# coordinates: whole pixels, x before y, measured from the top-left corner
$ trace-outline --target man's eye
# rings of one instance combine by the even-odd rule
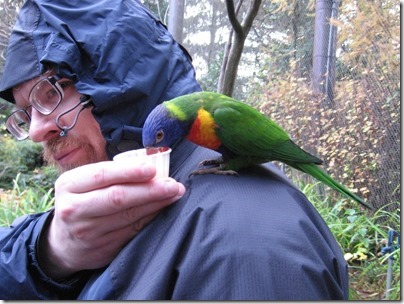
[[[21,121],[17,123],[17,126],[21,128],[22,128],[28,124],[27,121]]]
[[[53,88],[51,89],[46,92],[46,97],[47,95],[48,99],[52,99],[56,96],[58,96],[58,92],[54,89]]]
[[[64,90],[72,86],[73,86],[74,82],[73,84],[73,81],[67,80],[65,81],[63,81],[59,82],[60,87]]]

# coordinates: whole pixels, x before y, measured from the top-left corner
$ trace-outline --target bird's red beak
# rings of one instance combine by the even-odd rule
[[[146,147],[146,153],[147,155],[151,155],[164,152],[170,149],[168,148],[170,147]]]

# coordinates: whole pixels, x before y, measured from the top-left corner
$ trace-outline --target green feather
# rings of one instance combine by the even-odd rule
[[[310,175],[337,191],[344,194],[368,208],[373,210],[373,207],[368,204],[361,198],[350,191],[345,187],[336,181],[332,178],[324,171],[318,167],[314,164],[291,163],[287,164],[292,167]]]

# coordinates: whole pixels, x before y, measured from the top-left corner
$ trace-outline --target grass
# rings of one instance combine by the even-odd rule
[[[393,245],[396,247],[391,253],[382,253],[382,249],[387,247],[390,229],[400,233],[400,209],[397,209],[393,212],[386,211],[387,205],[371,214],[366,212],[359,208],[357,204],[351,206],[349,200],[339,200],[336,204],[332,205],[323,200],[318,196],[316,188],[318,184],[308,184],[301,187],[303,191],[319,212],[331,230],[342,249],[349,266],[350,286],[350,300],[400,300],[400,250],[395,237]],[[389,266],[389,258],[392,273],[390,287],[387,291],[387,274]]]
[[[316,188],[317,184],[300,185],[303,191],[322,216],[342,248],[349,265],[350,287],[350,300],[379,300],[383,299],[400,300],[400,250],[396,249],[391,254],[382,254],[382,249],[386,247],[389,230],[393,229],[400,233],[400,210],[396,208],[395,212],[389,212],[384,209],[377,210],[374,214],[368,214],[364,212],[356,205],[350,205],[348,200],[340,200],[335,204],[327,203],[329,198],[321,199]],[[52,189],[47,191],[40,187],[26,188],[23,179],[19,180],[19,176],[15,179],[13,189],[0,192],[0,226],[9,226],[16,217],[29,213],[41,212],[50,208],[54,202]],[[392,273],[391,288],[386,291],[389,258],[395,258],[390,261]]]
[[[20,175],[18,174],[15,180],[13,189],[9,190],[4,190],[0,189],[0,226],[10,226],[14,219],[25,214],[31,214],[45,211],[51,208],[54,202],[53,193],[53,188],[47,191],[40,187],[32,188],[27,188],[23,186],[25,184],[23,180],[19,180]]]

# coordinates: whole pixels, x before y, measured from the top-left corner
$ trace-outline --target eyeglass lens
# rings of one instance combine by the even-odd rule
[[[47,115],[53,112],[59,104],[63,97],[63,91],[59,84],[54,77],[42,79],[31,89],[29,96],[29,101],[34,108],[38,111],[44,115]]]
[[[6,121],[6,127],[9,132],[19,140],[22,140],[27,138],[29,134],[30,120],[30,118],[26,110],[21,109],[16,111],[10,115],[8,119]]]

